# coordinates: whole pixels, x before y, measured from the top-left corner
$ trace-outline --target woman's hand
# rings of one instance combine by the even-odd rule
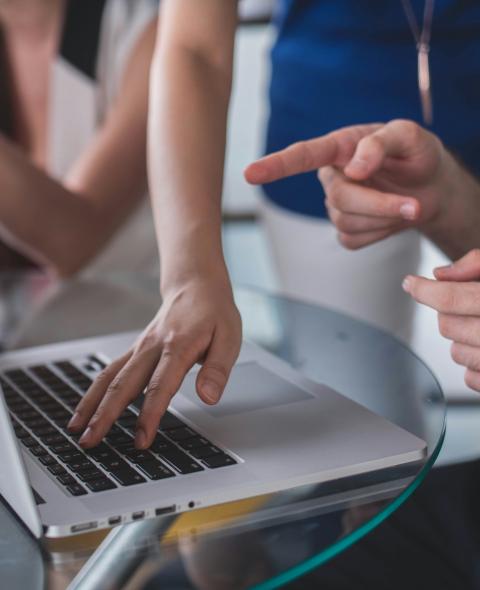
[[[206,404],[216,404],[220,399],[240,350],[242,334],[240,315],[235,305],[228,280],[218,283],[199,278],[165,291],[163,303],[157,315],[129,351],[106,368],[95,381],[78,406],[69,426],[75,433],[85,430],[79,444],[86,448],[94,447],[99,443],[125,408],[146,388],[144,401],[138,421],[135,439],[136,448],[148,448],[153,442],[159,423],[171,400],[180,387],[185,376],[196,362],[203,365],[196,378],[196,388],[199,396]]]
[[[471,251],[458,261],[449,266],[436,269],[435,274],[436,280],[429,280],[421,277],[407,276],[402,287],[416,300],[438,311],[438,320],[440,333],[446,338],[453,341],[451,349],[451,356],[456,363],[466,367],[465,382],[472,389],[480,391],[480,281],[480,250],[476,249]]]
[[[409,227],[425,227],[447,213],[453,191],[449,190],[452,170],[459,167],[436,136],[410,121],[396,120],[384,125],[377,124],[352,126],[334,132],[320,138],[292,145],[287,149],[262,159],[247,168],[246,179],[253,183],[267,183],[287,176],[317,169],[326,194],[326,205],[331,219],[338,229],[340,242],[349,249],[357,249],[371,244]]]

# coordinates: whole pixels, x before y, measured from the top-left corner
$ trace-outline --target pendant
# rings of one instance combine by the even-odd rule
[[[433,122],[433,107],[430,78],[429,53],[430,49],[429,45],[421,42],[418,47],[418,83],[422,110],[423,120],[426,125],[431,126]]]

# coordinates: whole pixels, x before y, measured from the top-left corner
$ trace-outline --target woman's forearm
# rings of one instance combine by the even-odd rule
[[[98,241],[96,228],[95,215],[91,202],[71,192],[37,168],[8,140],[0,135],[0,239],[10,247],[37,263],[51,267],[62,275],[73,274],[96,251]]]
[[[222,251],[221,236],[221,201],[228,107],[231,83],[231,69],[216,66],[186,48],[159,50],[155,59],[151,87],[151,115],[149,127],[149,173],[162,265],[162,290],[173,284],[183,282],[186,277],[200,273],[218,277],[228,282]]]

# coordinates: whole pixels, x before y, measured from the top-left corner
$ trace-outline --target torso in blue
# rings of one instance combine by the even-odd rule
[[[407,118],[422,123],[417,83],[417,60],[415,43],[402,8],[401,0],[279,0],[277,18],[278,38],[272,51],[272,78],[270,90],[271,113],[268,128],[266,152],[276,151],[296,141],[312,138],[346,125],[369,122],[388,121],[395,118]],[[476,0],[436,0],[433,24],[430,58],[434,107],[434,123],[431,129],[475,172],[480,174],[480,2]],[[326,216],[322,191],[314,173],[283,180],[265,187],[266,195],[280,206],[305,215],[320,217]],[[424,0],[411,0],[418,20],[421,24],[423,16]]]

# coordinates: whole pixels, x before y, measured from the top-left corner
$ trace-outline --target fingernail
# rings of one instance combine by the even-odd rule
[[[450,269],[453,267],[453,264],[447,264],[449,265],[440,266],[435,268],[434,270],[435,272],[440,271],[442,271]]]
[[[416,209],[414,205],[410,203],[404,203],[400,208],[400,213],[403,218],[408,220],[412,220],[415,219],[416,215]]]
[[[93,436],[93,431],[91,427],[87,427],[87,428],[83,434],[78,443],[82,445],[86,444],[90,444],[92,436]]]
[[[135,435],[135,444],[136,448],[141,449],[142,449],[146,448],[147,444],[147,437],[145,432],[142,428],[138,428]]]
[[[214,382],[210,381],[206,381],[202,383],[201,388],[202,393],[207,400],[213,404],[217,403],[220,399],[221,393],[220,387]]]
[[[408,277],[406,277],[402,283],[402,289],[408,293],[409,293],[411,288],[411,279]]]
[[[75,412],[72,417],[67,426],[68,429],[75,429],[79,427],[80,427],[81,417],[79,413]]]

